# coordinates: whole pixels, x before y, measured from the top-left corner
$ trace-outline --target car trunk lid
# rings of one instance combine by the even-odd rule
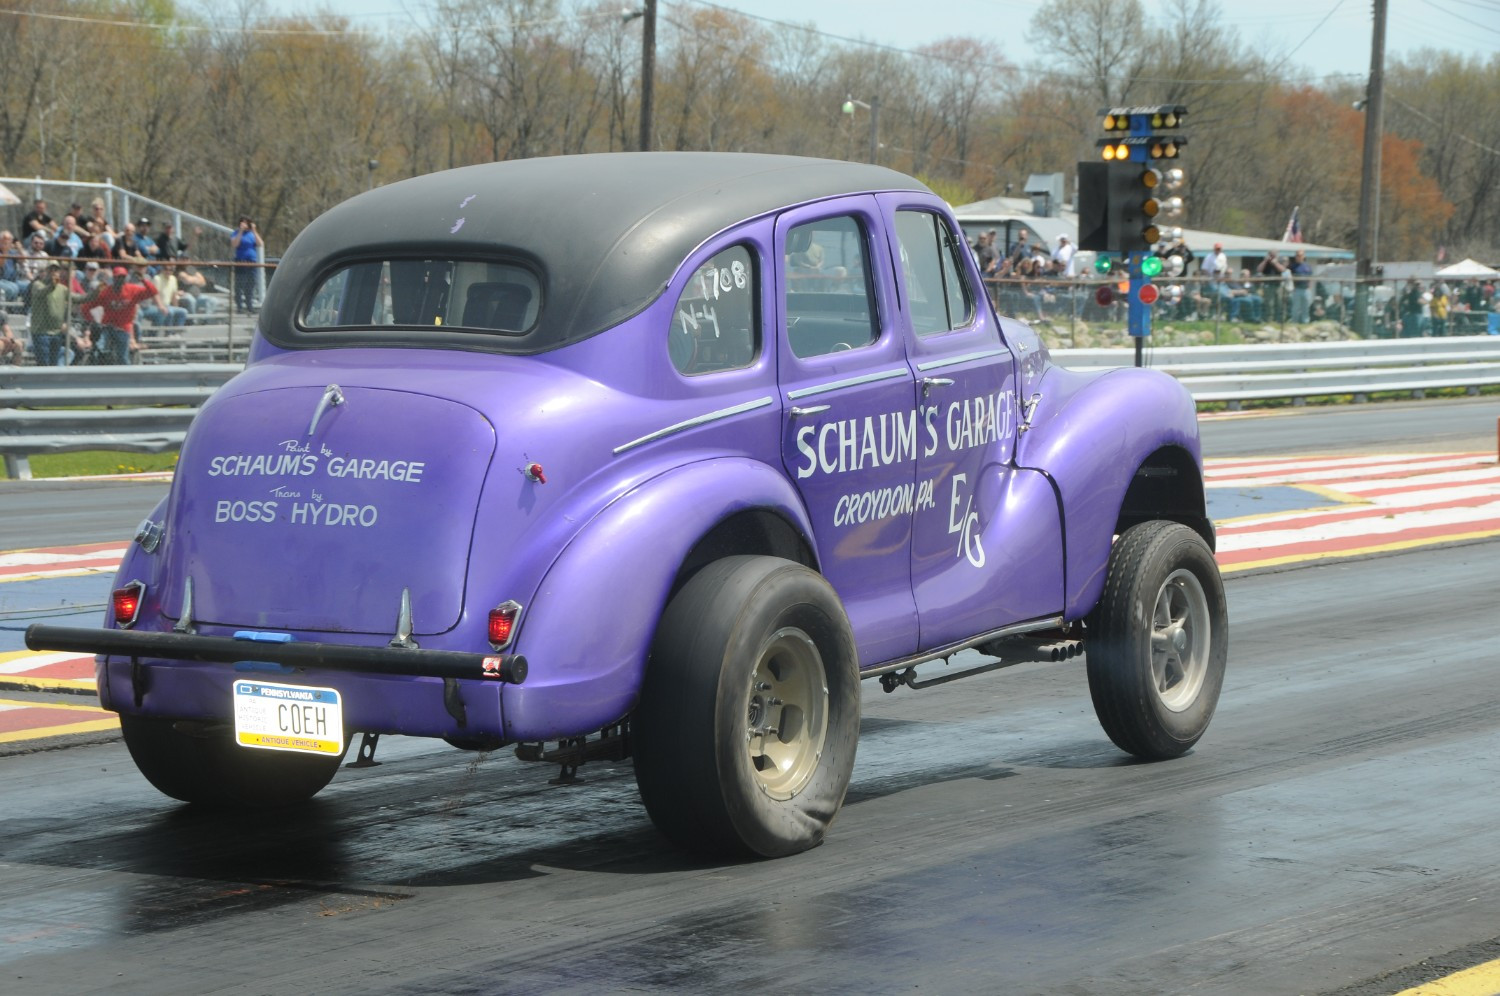
[[[464,404],[392,388],[325,385],[275,388],[217,397],[200,414],[183,449],[167,523],[168,553],[164,607],[169,618],[181,618],[187,579],[192,578],[195,622],[238,627],[361,633],[394,633],[404,591],[410,592],[413,633],[432,634],[452,629],[460,619],[478,499],[496,449],[495,428],[482,413]]]

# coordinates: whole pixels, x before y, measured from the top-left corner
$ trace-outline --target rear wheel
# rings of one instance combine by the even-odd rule
[[[278,808],[305,802],[327,785],[337,771],[343,755],[326,757],[238,747],[226,727],[123,714],[119,717],[124,741],[139,771],[162,793],[185,802],[228,808]]]
[[[818,845],[841,806],[850,779],[858,736],[860,692],[854,638],[837,596],[822,576],[796,563],[769,557],[734,557],[715,562],[696,574],[671,601],[659,625],[632,731],[637,781],[649,815],[666,836],[685,848],[716,854],[789,855]]]
[[[1219,697],[1227,661],[1227,612],[1220,572],[1206,543],[1194,530],[1177,523],[1157,520],[1134,526],[1120,536],[1111,550],[1104,591],[1089,624],[1087,658],[1089,683],[1096,714],[1109,737],[1119,748],[1146,759],[1177,757],[1192,747],[1206,730]]]

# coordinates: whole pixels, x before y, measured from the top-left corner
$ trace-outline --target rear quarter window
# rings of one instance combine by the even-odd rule
[[[677,301],[669,333],[669,353],[676,369],[685,376],[742,368],[752,364],[758,352],[757,281],[752,253],[746,246],[736,245],[722,251],[698,267]]]

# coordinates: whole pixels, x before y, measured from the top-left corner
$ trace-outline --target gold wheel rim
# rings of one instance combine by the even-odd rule
[[[760,790],[776,800],[788,800],[807,787],[818,767],[827,737],[829,698],[824,666],[819,651],[808,635],[798,628],[785,628],[776,632],[764,643],[750,678],[745,710],[747,758]]]

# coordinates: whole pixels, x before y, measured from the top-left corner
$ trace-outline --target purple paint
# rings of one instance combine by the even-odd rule
[[[191,627],[207,637],[247,628],[291,633],[297,641],[383,648],[400,635],[405,592],[412,640],[424,649],[488,653],[487,613],[508,600],[523,606],[511,647],[531,664],[524,684],[458,681],[459,711],[439,678],[310,670],[285,680],[340,690],[346,730],[521,742],[589,735],[628,716],[638,700],[655,625],[673,591],[703,556],[769,552],[803,559],[834,585],[853,630],[864,670],[940,649],[1007,625],[1086,616],[1095,603],[1127,493],[1143,464],[1163,461],[1184,479],[1184,517],[1202,516],[1201,461],[1192,399],[1171,378],[1147,370],[1083,376],[1055,367],[1029,327],[994,315],[970,254],[926,233],[959,231],[945,203],[911,180],[867,167],[775,159],[816,174],[799,201],[750,170],[733,189],[746,205],[737,216],[719,202],[679,205],[676,185],[631,217],[613,218],[634,180],[626,176],[614,197],[546,194],[547,171],[574,168],[564,160],[457,171],[384,187],[393,215],[383,228],[339,208],[313,223],[289,250],[246,369],[212,398],[191,426],[168,500],[153,516],[165,538],[152,554],[132,545],[118,577],[147,584],[138,632],[165,632],[184,622],[191,579]],[[148,657],[140,704],[129,658],[109,658],[99,669],[102,702],[121,711],[184,719],[225,720],[232,668]],[[487,213],[452,225],[451,265],[435,245],[407,248],[424,200],[493,175]],[[554,232],[521,216],[533,208],[576,219]],[[651,168],[712,165],[740,158],[652,158]],[[497,171],[538,184],[533,204]],[[851,174],[846,195],[831,196],[825,177]]]

